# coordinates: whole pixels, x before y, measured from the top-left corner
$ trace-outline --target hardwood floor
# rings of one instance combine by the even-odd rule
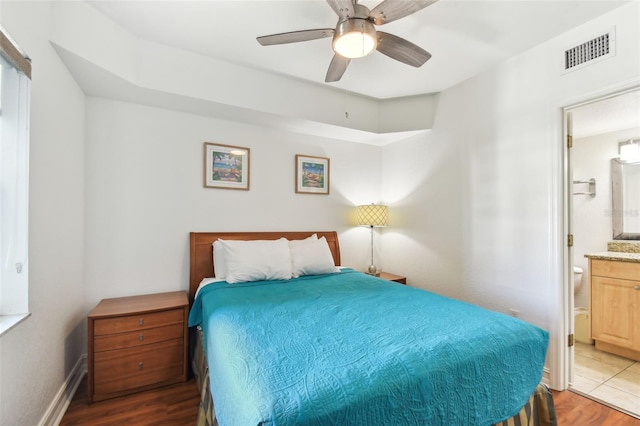
[[[567,390],[561,392],[553,391],[554,403],[559,426],[567,425],[586,426],[640,426],[640,420],[618,411],[610,408],[597,402]]]
[[[60,424],[61,426],[80,425],[102,426],[113,425],[142,426],[148,425],[179,426],[191,426],[195,425],[199,399],[199,394],[194,378],[184,383],[99,402],[89,405],[85,376]],[[640,426],[640,420],[610,408],[570,391],[554,392],[553,394],[559,426]]]
[[[85,376],[66,412],[59,426],[83,425],[100,426],[123,425],[130,426],[163,425],[170,426],[195,425],[200,398],[195,378],[186,382],[90,404],[88,402],[87,380]]]

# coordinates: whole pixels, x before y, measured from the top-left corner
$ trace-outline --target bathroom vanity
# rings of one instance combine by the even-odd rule
[[[597,349],[616,354],[632,359],[640,361],[640,253],[609,251],[585,255],[589,260],[590,281],[591,289],[590,295],[591,333]]]

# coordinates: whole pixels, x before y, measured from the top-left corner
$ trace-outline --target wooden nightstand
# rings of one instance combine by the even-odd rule
[[[187,322],[188,314],[188,299],[185,291],[107,299],[102,300],[88,315],[88,390],[90,402],[98,401],[187,380],[188,364],[187,352],[188,344]]]
[[[379,277],[387,280],[392,281],[406,285],[406,277],[393,274],[385,272],[380,272]]]

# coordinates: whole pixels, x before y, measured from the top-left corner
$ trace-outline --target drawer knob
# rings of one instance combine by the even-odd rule
[[[139,362],[138,365],[138,369],[141,370],[143,369],[143,362]]]
[[[144,319],[142,318],[139,319],[139,324],[140,326],[144,325]]]
[[[144,335],[140,334],[142,335],[139,335],[139,340],[141,343],[144,339]]]
[[[640,285],[635,285],[634,288],[634,290],[640,290]]]

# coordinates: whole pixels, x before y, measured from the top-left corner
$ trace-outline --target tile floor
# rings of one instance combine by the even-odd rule
[[[574,374],[571,388],[579,392],[618,408],[640,418],[640,362],[633,361],[619,356],[596,350],[594,346],[576,341],[574,356]]]

